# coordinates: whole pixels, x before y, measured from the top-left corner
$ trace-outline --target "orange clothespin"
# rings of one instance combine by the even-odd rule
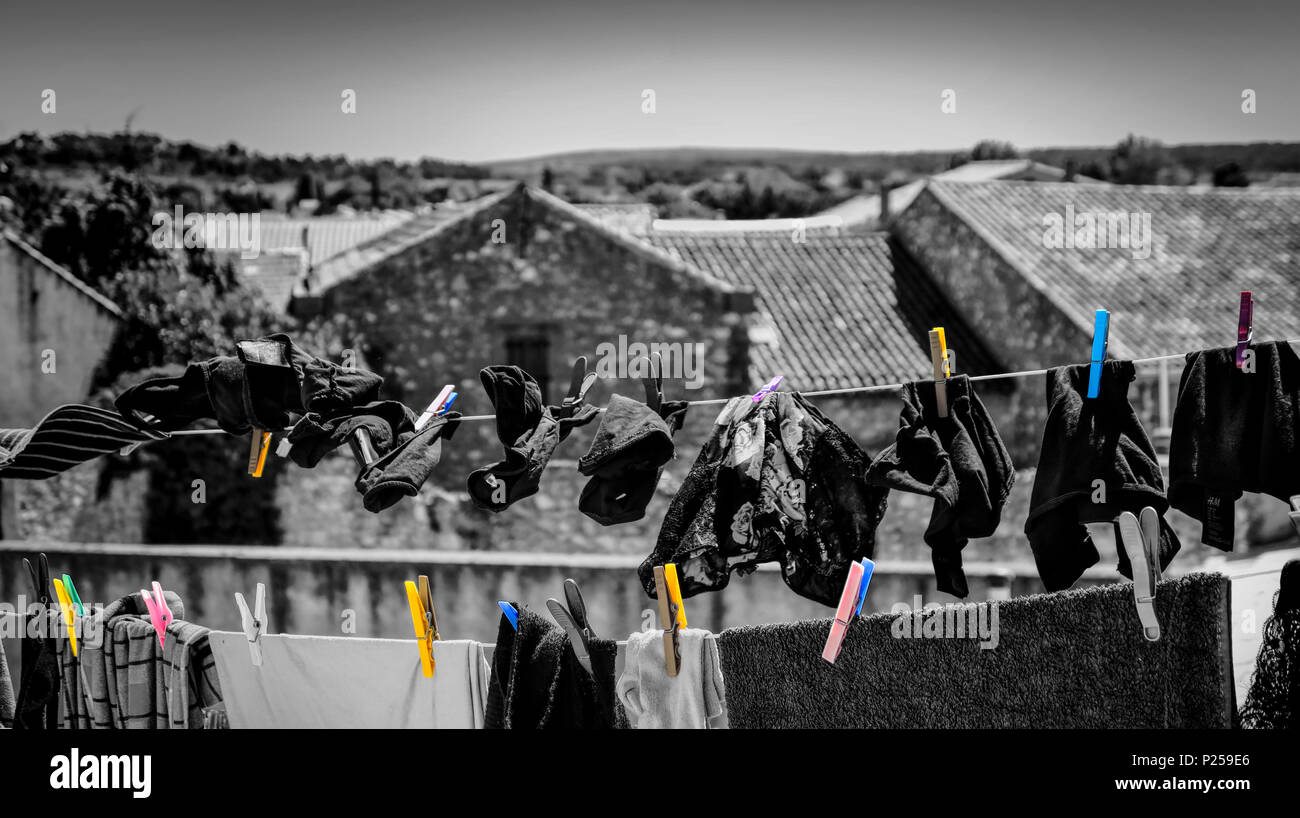
[[[433,650],[433,642],[440,639],[432,601],[429,578],[425,575],[418,575],[418,590],[415,582],[405,581],[405,587],[416,637],[418,641],[420,657],[424,678],[434,677],[435,665]]]
[[[248,464],[248,474],[253,477],[260,478],[266,461],[272,435],[259,429],[254,428],[252,432]]]
[[[660,623],[664,633],[665,662],[668,675],[674,678],[679,672],[681,664],[679,630],[687,627],[687,620],[682,599],[677,571],[675,563],[654,567],[654,574],[659,607]]]
[[[71,597],[62,580],[56,578],[51,580],[56,592],[65,623],[68,628],[68,638],[74,657],[79,656],[79,651],[74,622],[74,607]]]

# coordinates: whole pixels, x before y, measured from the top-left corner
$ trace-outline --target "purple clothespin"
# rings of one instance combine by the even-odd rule
[[[759,402],[763,400],[767,394],[774,392],[783,379],[783,375],[778,375],[765,385],[756,393],[752,397],[753,402]]]
[[[1244,363],[1246,352],[1250,345],[1253,335],[1253,297],[1251,291],[1242,291],[1240,297],[1240,305],[1238,333],[1235,358],[1236,368],[1241,369]]]

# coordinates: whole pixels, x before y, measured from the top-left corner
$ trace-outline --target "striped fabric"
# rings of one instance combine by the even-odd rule
[[[0,478],[9,479],[44,480],[80,464],[144,441],[166,439],[168,433],[138,429],[115,411],[84,405],[64,405],[53,410],[32,429],[0,429]]]

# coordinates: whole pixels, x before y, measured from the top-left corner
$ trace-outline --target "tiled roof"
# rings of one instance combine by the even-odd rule
[[[646,203],[581,203],[574,206],[596,218],[609,227],[638,235],[644,235],[650,228],[657,215],[657,206]]]
[[[293,295],[307,273],[307,260],[303,250],[263,250],[256,259],[238,261],[240,275],[244,283],[259,290],[266,302],[278,310],[287,310]]]
[[[1094,310],[1103,307],[1111,311],[1111,351],[1116,357],[1148,357],[1235,343],[1240,290],[1252,290],[1255,299],[1254,338],[1262,340],[1300,337],[1300,191],[1104,185],[1006,181],[982,183],[931,182],[928,191],[945,207],[976,231],[994,250],[1051,299],[1068,316],[1091,333]],[[1045,241],[1045,218],[1050,214],[1065,214],[1068,205],[1077,213],[1089,212],[1150,214],[1151,250],[1148,258],[1138,259],[1125,249],[1052,249]]]
[[[653,223],[654,233],[681,232],[695,234],[735,234],[740,233],[793,235],[795,230],[811,232],[838,234],[843,224],[841,219],[833,215],[820,214],[802,218],[785,218],[742,220],[720,219],[656,219]]]
[[[676,257],[732,285],[755,289],[758,312],[775,334],[775,345],[755,343],[752,349],[753,379],[765,381],[777,374],[784,374],[794,388],[806,391],[898,382],[926,377],[930,372],[927,332],[935,325],[945,326],[950,345],[958,349],[963,373],[976,374],[998,370],[997,364],[962,323],[913,260],[884,233],[843,236],[809,235],[804,243],[793,242],[788,235],[653,233],[649,240]]]
[[[378,214],[363,214],[355,217],[281,218],[263,214],[260,220],[260,245],[262,250],[296,249],[303,247],[303,230],[307,232],[307,246],[312,264],[318,264],[348,250],[415,218],[415,213],[408,211],[385,211]]]
[[[118,306],[105,296],[44,255],[14,233],[7,231],[0,231],[0,241],[8,242],[18,251],[30,257],[43,269],[62,280],[101,310],[120,320],[125,317]]]

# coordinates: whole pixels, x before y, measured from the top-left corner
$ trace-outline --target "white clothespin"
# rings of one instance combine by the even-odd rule
[[[1148,506],[1142,509],[1140,522],[1131,512],[1122,512],[1118,519],[1121,544],[1130,562],[1133,578],[1135,602],[1138,615],[1146,639],[1157,642],[1160,638],[1160,626],[1155,609],[1156,589],[1161,577],[1159,560],[1160,542],[1160,519],[1154,508]]]
[[[242,629],[249,643],[250,658],[254,666],[261,666],[263,662],[261,647],[259,642],[260,636],[268,631],[268,623],[266,611],[266,592],[265,585],[259,582],[256,587],[254,611],[250,612],[243,593],[235,592],[235,600],[240,613]]]

